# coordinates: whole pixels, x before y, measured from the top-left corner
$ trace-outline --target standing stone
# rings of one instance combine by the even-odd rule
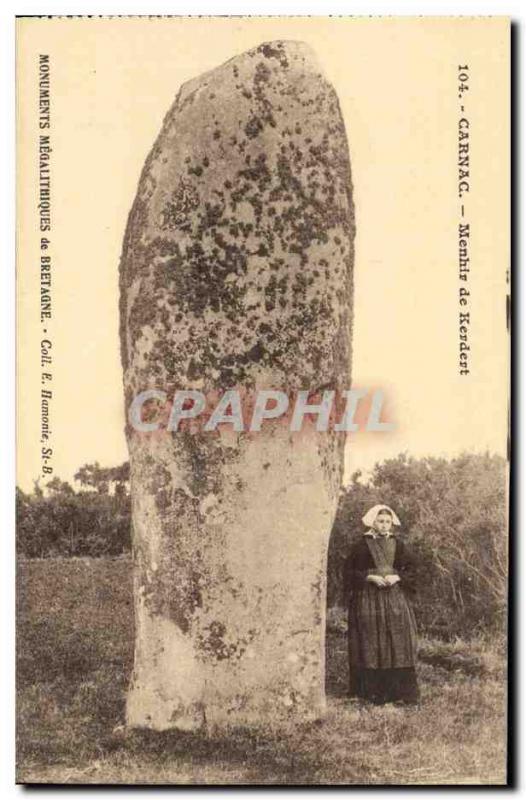
[[[299,41],[264,43],[182,86],[144,167],[126,231],[120,268],[122,358],[127,413],[134,396],[145,389],[198,389],[208,396],[233,387],[247,393],[263,388],[287,391],[349,388],[354,217],[347,140],[338,100],[309,47]],[[286,716],[305,721],[319,717],[325,708],[324,669],[326,555],[343,469],[344,434],[317,433],[312,424],[299,433],[289,432],[288,419],[265,422],[260,433],[235,432],[226,424],[217,431],[139,433],[127,424],[131,469],[136,637],[134,670],[127,703],[127,724],[158,729],[196,729],[204,724],[257,723]]]

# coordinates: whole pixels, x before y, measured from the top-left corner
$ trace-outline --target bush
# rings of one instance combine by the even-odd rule
[[[117,555],[130,550],[130,530],[131,504],[125,481],[117,482],[114,493],[109,494],[107,481],[94,486],[92,482],[85,484],[90,488],[75,492],[70,485],[56,478],[46,486],[46,495],[37,484],[33,493],[29,494],[17,489],[16,503],[17,523],[17,550],[19,554],[28,557],[73,556],[94,556]]]
[[[440,637],[471,636],[478,631],[504,629],[506,620],[507,574],[507,469],[505,460],[498,456],[467,454],[451,460],[432,458],[415,459],[402,455],[376,465],[369,480],[364,481],[357,472],[342,497],[330,541],[328,576],[328,605],[343,603],[341,580],[342,566],[352,541],[363,533],[362,516],[371,505],[381,502],[392,506],[402,521],[401,534],[415,553],[418,569],[418,592],[415,608],[420,628]]]

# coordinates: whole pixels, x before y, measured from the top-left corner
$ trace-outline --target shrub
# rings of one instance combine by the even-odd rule
[[[95,489],[76,491],[68,484],[56,479],[48,485],[46,496],[37,486],[31,495],[17,489],[16,505],[17,521],[17,550],[19,554],[28,557],[117,555],[130,550],[130,521],[131,509],[129,493],[120,485],[113,494]]]
[[[382,502],[393,507],[402,521],[402,534],[415,553],[418,570],[418,593],[415,607],[420,627],[439,636],[470,635],[489,628],[503,630],[506,620],[507,578],[507,468],[505,459],[494,455],[466,454],[451,460],[432,458],[415,459],[402,455],[376,465],[369,479],[364,481],[359,473],[353,475],[351,483],[342,496],[329,547],[328,604],[342,603],[341,575],[343,563],[352,541],[363,533],[362,516],[371,505]]]

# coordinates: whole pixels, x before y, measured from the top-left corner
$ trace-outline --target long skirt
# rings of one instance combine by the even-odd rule
[[[419,697],[415,666],[417,645],[416,624],[413,611],[399,585],[384,589],[368,583],[361,589],[353,594],[349,609],[349,652],[350,694],[375,703],[397,702],[416,703]]]

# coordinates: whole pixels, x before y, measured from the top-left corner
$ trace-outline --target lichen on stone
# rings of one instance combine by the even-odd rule
[[[336,94],[321,72],[310,49],[300,42],[267,42],[182,86],[144,166],[126,229],[120,265],[120,329],[126,413],[133,398],[144,389],[159,388],[170,398],[175,390],[199,387],[208,399],[234,387],[252,395],[259,387],[279,389],[294,397],[298,390],[347,389],[350,385],[354,211],[346,134]],[[319,436],[310,428],[296,438],[276,424],[256,436],[233,432],[176,431],[140,435],[128,425],[132,486],[137,629],[136,658],[128,704],[130,724],[191,729],[206,720],[250,720],[279,713],[311,719],[323,709],[323,625],[326,549],[343,469],[343,439],[332,433]],[[160,411],[153,402],[146,414]]]

